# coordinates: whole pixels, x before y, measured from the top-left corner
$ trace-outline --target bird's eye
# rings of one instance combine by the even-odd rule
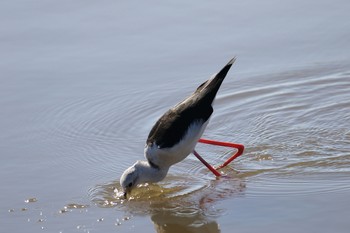
[[[132,188],[133,183],[132,182],[128,184],[129,189],[131,186]]]

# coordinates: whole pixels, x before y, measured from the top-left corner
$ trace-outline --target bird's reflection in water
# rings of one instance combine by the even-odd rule
[[[221,177],[214,180],[209,180],[197,179],[190,177],[185,180],[180,177],[172,177],[163,183],[142,186],[137,189],[128,200],[124,200],[116,194],[116,190],[121,189],[118,181],[107,184],[97,186],[90,191],[92,201],[101,207],[114,207],[122,211],[127,212],[133,215],[149,215],[155,226],[156,232],[221,232],[215,218],[220,217],[226,210],[216,208],[215,203],[221,200],[244,194],[245,188],[245,181],[241,178],[237,178]]]
[[[164,201],[150,206],[152,210],[150,214],[156,230],[160,233],[167,232],[221,232],[218,224],[215,219],[225,213],[225,209],[215,209],[215,202],[244,192],[245,188],[245,184],[241,179],[223,178],[211,181],[207,187],[199,191],[181,199],[168,202]]]
[[[164,208],[156,209],[151,215],[151,219],[155,226],[156,231],[160,233],[167,232],[203,232],[220,232],[218,223],[216,222],[214,217],[209,218],[199,209],[194,207],[190,207],[182,206],[183,207],[171,208]]]

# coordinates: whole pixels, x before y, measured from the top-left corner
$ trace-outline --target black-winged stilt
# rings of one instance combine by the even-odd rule
[[[210,79],[200,85],[193,94],[167,111],[156,123],[151,130],[147,139],[144,152],[147,161],[138,161],[133,165],[125,170],[120,179],[120,182],[123,190],[124,198],[137,184],[158,182],[164,179],[169,169],[172,165],[181,161],[194,151],[196,144],[202,135],[208,123],[213,110],[212,104],[219,89],[225,77],[235,60],[234,57],[222,68],[220,72],[216,74]]]

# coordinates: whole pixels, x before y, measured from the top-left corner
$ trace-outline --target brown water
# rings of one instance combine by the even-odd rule
[[[348,15],[350,8],[348,1],[250,1],[242,2],[188,2],[167,3],[154,1],[147,3],[129,3],[81,1],[13,1],[0,3],[0,154],[2,161],[0,165],[0,232],[272,232],[348,232],[350,208],[350,43],[350,23]],[[220,69],[235,54],[238,60],[225,80],[215,103],[215,112],[204,134],[205,138],[242,143],[247,147],[243,155],[221,171],[225,176],[217,179],[192,155],[182,162],[172,167],[166,179],[158,184],[144,185],[135,191],[129,201],[119,199],[116,193],[120,189],[119,178],[124,169],[143,156],[144,142],[152,125],[162,113],[192,92],[198,85]],[[198,144],[197,150],[212,164],[218,164],[232,153],[228,149]]]

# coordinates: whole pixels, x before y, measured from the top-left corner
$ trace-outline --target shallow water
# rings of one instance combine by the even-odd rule
[[[110,232],[114,231],[125,232],[233,232],[281,231],[286,232],[347,232],[349,228],[350,160],[350,43],[349,3],[345,1],[252,1],[241,2],[224,1],[219,5],[213,2],[166,2],[131,3],[80,1],[41,2],[35,1],[13,1],[0,3],[0,153],[2,160],[0,164],[0,232]],[[136,190],[128,201],[118,198],[119,178],[124,169],[143,157],[144,143],[150,129],[160,115],[192,92],[201,83],[222,67],[233,55],[238,58],[222,86],[215,103],[215,111],[203,137],[245,144],[245,153],[221,171],[225,176],[217,179],[192,155],[182,162],[172,167],[166,179],[158,184],[145,185]],[[211,163],[217,165],[233,153],[228,149],[198,144],[197,151]]]

